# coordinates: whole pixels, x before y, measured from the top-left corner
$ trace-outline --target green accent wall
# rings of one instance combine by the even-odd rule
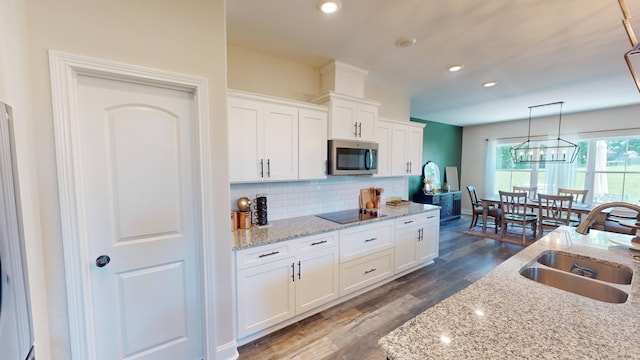
[[[426,124],[423,133],[423,165],[428,161],[433,161],[438,165],[441,175],[441,183],[444,183],[445,166],[454,166],[458,168],[458,175],[460,176],[461,157],[462,151],[462,127],[454,126],[416,118],[411,118],[412,121]],[[422,190],[422,183],[421,176],[411,176],[409,179],[409,199],[412,199],[415,193]],[[461,179],[458,179],[459,184]]]

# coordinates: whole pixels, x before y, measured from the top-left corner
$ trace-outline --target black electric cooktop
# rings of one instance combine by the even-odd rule
[[[347,224],[366,220],[383,217],[387,215],[381,214],[379,210],[366,210],[355,209],[351,210],[347,210],[315,215],[324,219],[341,224]]]

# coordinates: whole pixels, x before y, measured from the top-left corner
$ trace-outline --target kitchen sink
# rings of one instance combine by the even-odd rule
[[[549,251],[543,253],[537,260],[537,262],[546,266],[563,271],[611,283],[620,284],[631,284],[633,271],[627,266],[585,256],[559,251]]]
[[[592,299],[610,303],[624,303],[628,298],[628,294],[617,288],[585,277],[579,276],[569,273],[541,267],[532,266],[526,267],[520,270],[520,274],[525,277],[534,281]]]

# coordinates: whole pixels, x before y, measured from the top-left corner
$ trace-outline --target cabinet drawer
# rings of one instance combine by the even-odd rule
[[[437,211],[430,211],[428,212],[422,213],[418,215],[416,215],[418,219],[418,221],[424,225],[430,225],[428,224],[437,225],[439,222],[439,217],[440,219],[439,212]]]
[[[393,264],[394,258],[393,253],[393,249],[388,249],[377,253],[347,262],[340,265],[341,282],[340,295],[345,295],[387,278],[393,274]]]
[[[395,220],[395,232],[400,231],[406,228],[416,226],[419,221],[419,215],[415,215],[411,216],[408,216],[399,218]]]
[[[305,237],[295,240],[296,244],[296,248],[295,250],[296,254],[301,254],[318,251],[319,250],[338,246],[339,233],[336,231],[333,232],[325,233]]]
[[[255,266],[269,263],[293,256],[293,250],[294,243],[290,240],[285,242],[280,242],[237,251],[236,254],[236,269],[243,269]]]
[[[371,224],[358,226],[340,231],[340,263],[345,262],[382,250],[392,248],[394,244],[393,237],[393,221],[384,221]]]

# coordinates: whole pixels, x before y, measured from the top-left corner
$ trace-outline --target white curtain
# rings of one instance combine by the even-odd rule
[[[485,139],[485,156],[484,179],[484,189],[483,196],[490,196],[494,195],[494,189],[496,169],[496,149],[497,143],[495,139]]]
[[[550,194],[557,194],[558,187],[559,188],[575,189],[575,184],[577,169],[577,160],[571,163],[545,163],[545,176],[544,183],[545,193]],[[577,139],[574,137],[564,137],[562,138],[573,143],[577,143]],[[541,183],[537,185],[540,188]]]

